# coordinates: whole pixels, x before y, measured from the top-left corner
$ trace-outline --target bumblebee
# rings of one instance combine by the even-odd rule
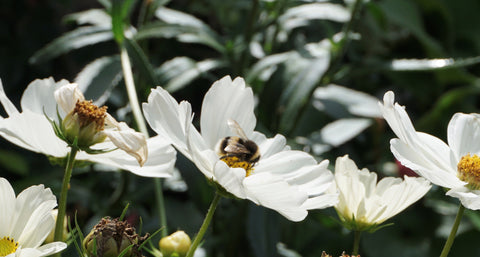
[[[239,167],[244,168],[247,172],[247,176],[251,173],[252,168],[255,164],[260,158],[260,152],[258,147],[256,143],[248,139],[244,132],[236,121],[232,120],[228,120],[228,126],[239,136],[229,136],[224,138],[220,140],[217,146],[217,153],[224,162],[230,167],[234,167],[235,168]]]

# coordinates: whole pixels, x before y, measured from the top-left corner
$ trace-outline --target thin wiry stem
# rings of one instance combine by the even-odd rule
[[[202,240],[204,235],[208,228],[211,221],[216,208],[221,198],[220,194],[216,193],[208,210],[207,214],[199,231],[187,253],[186,257],[191,257],[194,255],[195,251]]]
[[[75,159],[78,149],[76,146],[71,146],[71,150],[67,157],[67,164],[65,170],[59,202],[58,208],[58,212],[56,222],[54,236],[54,241],[63,241],[64,221],[66,213],[67,198],[69,186]],[[60,257],[62,253],[58,253],[54,256]]]
[[[123,74],[128,96],[133,115],[137,125],[139,129],[144,135],[148,135],[148,131],[146,125],[146,123],[143,117],[140,107],[133,78],[132,70],[129,57],[126,48],[122,45],[120,46],[121,54],[120,52]]]
[[[454,225],[453,225],[449,236],[440,255],[440,257],[447,257],[452,246],[458,229],[460,222],[464,212],[465,208],[462,204],[460,204],[455,220]]]
[[[120,45],[121,55],[121,60],[125,83],[130,104],[137,125],[140,131],[148,138],[148,132],[145,120],[142,114],[136,91],[129,57],[126,49],[124,45]],[[157,205],[159,212],[159,217],[160,225],[164,228],[161,233],[163,237],[168,235],[166,214],[162,186],[160,178],[154,178],[155,188],[155,193],[157,200]]]

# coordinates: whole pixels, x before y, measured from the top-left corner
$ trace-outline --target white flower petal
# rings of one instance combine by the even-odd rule
[[[339,199],[339,195],[336,193],[330,193],[326,194],[307,199],[302,205],[302,209],[303,208],[307,209],[305,210],[322,209],[333,206],[338,203]]]
[[[377,195],[382,195],[382,201],[386,204],[386,209],[382,216],[377,218],[380,223],[392,217],[402,211],[425,195],[431,187],[430,183],[426,180],[420,177],[416,178],[405,176],[403,181],[399,178],[390,178],[388,177],[383,179],[378,183],[377,190]]]
[[[55,90],[54,95],[55,98],[57,103],[63,111],[67,114],[69,113],[75,108],[77,101],[84,101],[85,99],[82,92],[78,89],[78,85],[76,84],[67,84]]]
[[[189,129],[193,128],[191,124],[192,118],[192,113],[190,104],[186,102],[181,102],[179,105],[176,100],[165,90],[160,87],[155,88],[157,89],[153,89],[148,98],[147,103],[143,103],[143,111],[146,119],[150,126],[155,132],[163,137],[176,147],[183,154],[188,158],[191,158],[187,148],[187,139]]]
[[[81,160],[87,160],[93,162],[100,163],[121,169],[128,170],[137,175],[147,177],[168,177],[172,174],[176,158],[176,152],[166,140],[159,136],[156,136],[145,140],[148,148],[148,159],[141,168],[138,164],[138,160],[124,151],[120,149],[105,153],[91,155],[84,152],[79,152],[76,159]],[[95,145],[97,149],[101,149],[108,150],[116,147],[110,142]]]
[[[16,196],[15,198],[15,193],[9,182],[5,178],[0,178],[0,202],[2,206],[0,209],[0,237],[6,236],[9,232],[8,229],[11,223],[12,218],[14,218],[15,202]]]
[[[19,112],[15,106],[6,95],[5,93],[1,79],[0,80],[0,102],[4,108],[6,112],[9,116],[16,114],[20,113]]]
[[[262,159],[268,158],[268,157],[281,151],[286,150],[286,139],[284,136],[277,134],[275,137],[267,139],[263,134],[257,132],[256,131],[250,139],[257,143],[258,146],[261,152],[261,155]]]
[[[29,218],[24,229],[19,237],[12,236],[15,238],[18,238],[18,242],[24,247],[35,248],[40,246],[44,242],[46,238],[55,226],[55,221],[54,217],[50,214],[51,210],[56,206],[56,201],[50,201],[43,204],[36,208]]]
[[[255,167],[253,172],[255,173],[270,172],[276,175],[283,176],[286,178],[297,175],[292,173],[305,166],[312,165],[316,165],[317,163],[314,158],[304,152],[298,151],[283,151],[275,154],[269,157],[265,158],[262,157]]]
[[[38,114],[27,110],[19,114],[13,115],[7,119],[0,120],[0,135],[9,141],[21,147],[35,152],[57,157],[65,157],[68,152],[67,144],[56,136],[51,125],[43,114]]]
[[[237,78],[232,82],[230,77],[226,76],[220,80],[215,82],[205,95],[202,106],[200,121],[201,133],[208,147],[214,148],[219,140],[227,136],[235,135],[226,122],[230,119],[235,120],[243,130],[247,137],[251,138],[256,123],[256,119],[253,111],[254,103],[253,93],[251,88],[246,88],[243,78]]]
[[[215,166],[219,159],[219,157],[215,150],[207,148],[203,139],[196,129],[192,128],[189,135],[188,140],[188,147],[191,154],[191,158],[190,159],[194,162],[197,167],[206,177],[211,178],[213,175],[213,171]]]
[[[301,206],[308,198],[307,194],[300,191],[295,187],[290,185],[281,179],[269,173],[260,173],[258,174],[254,174],[244,179],[243,184],[247,193],[248,198],[264,206],[275,210],[291,221],[301,221],[306,217],[308,213],[306,209]]]
[[[339,157],[337,158],[335,166],[335,180],[339,194],[339,202],[336,208],[341,210],[340,213],[343,213],[344,216],[351,217],[353,213],[357,218],[358,214],[357,212],[362,201],[365,197],[366,193],[366,185],[363,184],[359,178],[360,176],[358,169],[355,163],[351,160],[347,156]],[[376,182],[376,175],[375,177],[375,184]]]
[[[457,163],[461,158],[463,156],[469,154],[480,154],[480,144],[478,144],[480,137],[480,115],[476,114],[470,114],[456,113],[452,118],[449,123],[448,128],[448,142],[450,147],[456,158]]]
[[[420,154],[416,151],[410,147],[406,145],[401,141],[397,139],[392,139],[390,142],[391,146],[391,150],[397,160],[407,167],[415,171],[420,175],[428,180],[434,184],[444,187],[449,188],[457,187],[467,184],[461,181],[453,172],[456,170],[452,168],[447,170],[437,166],[435,163],[428,159],[426,159]]]
[[[469,209],[474,210],[479,210],[480,208],[480,190],[471,190],[465,187],[459,187],[457,188],[453,188],[446,193],[446,195],[447,195],[458,198],[461,202],[463,206]]]
[[[218,161],[214,169],[215,180],[226,190],[234,195],[239,198],[244,199],[247,197],[243,187],[242,183],[245,178],[246,174],[245,170],[241,168],[229,168],[224,161]]]
[[[422,176],[428,179],[435,184],[446,187],[454,187],[462,184],[457,178],[456,182],[453,178],[456,174],[456,161],[452,158],[450,148],[441,140],[433,136],[424,133],[416,132],[404,108],[396,103],[394,105],[394,96],[392,91],[385,93],[384,100],[384,104],[379,104],[384,117],[392,129],[399,138],[399,140],[391,140],[391,150],[402,164],[417,172]],[[449,183],[450,179],[454,182]]]
[[[300,190],[306,192],[310,196],[316,196],[325,193],[334,183],[334,177],[332,173],[328,168],[329,161],[324,159],[320,164],[311,166],[306,166],[302,168],[302,172],[297,172],[296,176],[293,176],[286,180],[289,184],[298,185]]]
[[[54,219],[51,214],[51,210],[56,207],[56,199],[49,188],[45,189],[43,185],[31,186],[20,193],[17,198],[15,209],[17,214],[11,221],[11,226],[14,230],[9,231],[9,234],[19,241],[23,247],[36,247],[40,245],[48,234],[52,229],[54,224]]]
[[[57,253],[67,248],[67,244],[63,242],[51,242],[53,243],[46,244],[39,247],[36,249],[39,250],[42,254],[39,256],[49,256],[55,253]]]
[[[57,82],[51,77],[47,79],[37,79],[30,83],[27,87],[22,96],[21,101],[21,105],[22,111],[29,110],[35,113],[42,114],[46,113],[49,117],[54,118],[56,117],[57,109],[57,103],[53,99],[55,90],[56,90],[65,85],[69,84],[69,81],[63,80]]]
[[[134,130],[129,127],[123,122],[119,123],[114,120],[111,116],[107,114],[106,122],[108,120],[110,124],[113,124],[117,129],[106,129],[103,131],[113,143],[117,147],[136,158],[140,166],[143,166],[147,159],[148,155],[148,149],[145,136],[141,133]]]
[[[36,249],[32,248],[25,248],[27,249],[23,249],[17,250],[18,251],[14,254],[6,256],[8,257],[28,257],[38,257],[42,256],[42,252]]]

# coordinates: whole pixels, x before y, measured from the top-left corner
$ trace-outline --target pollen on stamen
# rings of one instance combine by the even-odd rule
[[[243,168],[246,172],[246,177],[248,177],[253,171],[253,165],[250,163],[245,161],[241,161],[238,157],[234,156],[227,156],[220,159],[225,162],[229,167],[234,168]]]
[[[15,253],[18,247],[18,242],[17,242],[13,239],[9,237],[4,237],[0,239],[0,256],[6,256],[10,254]]]
[[[106,114],[107,106],[99,107],[93,104],[92,101],[83,101],[77,101],[73,112],[78,115],[81,127],[86,126],[94,122],[96,123],[98,130],[103,130]]]
[[[458,173],[458,177],[463,181],[468,183],[467,187],[474,190],[480,190],[480,157],[475,154],[472,157],[469,153],[461,158],[457,165]]]

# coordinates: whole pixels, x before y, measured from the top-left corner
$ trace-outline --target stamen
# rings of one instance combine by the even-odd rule
[[[73,111],[73,113],[77,114],[79,118],[81,128],[82,127],[87,126],[95,121],[98,131],[103,130],[106,114],[107,106],[99,107],[93,104],[92,101],[77,101],[76,105]]]
[[[13,239],[9,237],[2,237],[4,238],[0,239],[0,256],[6,256],[10,254],[15,253],[18,247],[18,242],[17,242]]]
[[[234,156],[227,156],[220,159],[225,162],[229,167],[234,168],[241,168],[245,169],[246,173],[246,177],[248,177],[253,171],[253,165],[250,163],[245,161],[241,161],[238,157]]]
[[[476,155],[470,156],[472,155],[468,154],[463,156],[457,165],[458,173],[458,177],[463,181],[468,183],[467,187],[474,190],[480,190],[480,157]]]

